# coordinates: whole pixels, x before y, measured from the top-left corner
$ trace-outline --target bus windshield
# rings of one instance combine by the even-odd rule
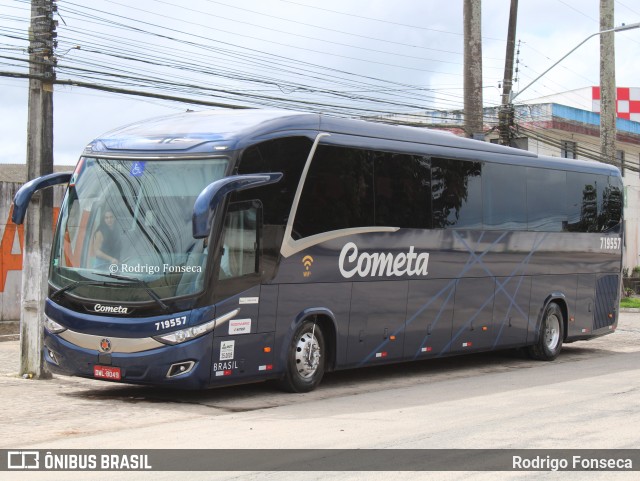
[[[51,259],[50,282],[54,289],[92,300],[127,302],[145,302],[169,298],[196,294],[202,290],[207,257],[207,240],[193,238],[191,221],[194,202],[200,192],[208,185],[224,176],[228,163],[228,158],[191,159],[187,160],[121,160],[83,157],[80,161],[69,186],[61,211]]]

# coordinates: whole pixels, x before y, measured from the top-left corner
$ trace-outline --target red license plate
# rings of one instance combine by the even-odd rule
[[[96,378],[112,380],[117,381],[121,380],[121,371],[119,367],[105,366],[100,366],[96,365],[94,368],[94,377]]]

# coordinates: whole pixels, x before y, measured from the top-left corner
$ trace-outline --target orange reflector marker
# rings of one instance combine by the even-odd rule
[[[488,329],[488,327],[486,326],[482,326],[482,331],[487,331]]]
[[[611,313],[609,313],[608,316],[609,318],[613,318],[613,314]]]
[[[263,352],[266,353],[270,353],[271,351],[271,347],[266,346],[266,347],[263,348]]]
[[[575,317],[571,316],[570,318],[570,322],[574,322],[575,321]]]
[[[395,335],[391,335],[390,338],[391,341],[396,340],[396,336]]]

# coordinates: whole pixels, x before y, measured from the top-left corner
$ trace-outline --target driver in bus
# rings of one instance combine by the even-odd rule
[[[103,219],[95,233],[93,241],[95,258],[94,267],[107,267],[112,264],[117,264],[119,259],[120,249],[120,240],[116,232],[115,217],[112,210],[108,209],[103,212]]]

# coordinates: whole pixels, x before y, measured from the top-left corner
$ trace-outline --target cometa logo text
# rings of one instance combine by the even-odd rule
[[[97,304],[93,307],[95,312],[106,313],[123,314],[127,314],[128,313],[128,309],[127,307],[119,306],[112,306]]]
[[[408,253],[399,253],[395,255],[391,253],[377,253],[359,252],[357,245],[352,242],[348,242],[342,249],[339,258],[339,269],[343,277],[350,278],[357,274],[359,277],[382,277],[401,276],[405,275],[412,276],[426,276],[428,272],[429,253],[415,253],[414,246],[410,246]]]

